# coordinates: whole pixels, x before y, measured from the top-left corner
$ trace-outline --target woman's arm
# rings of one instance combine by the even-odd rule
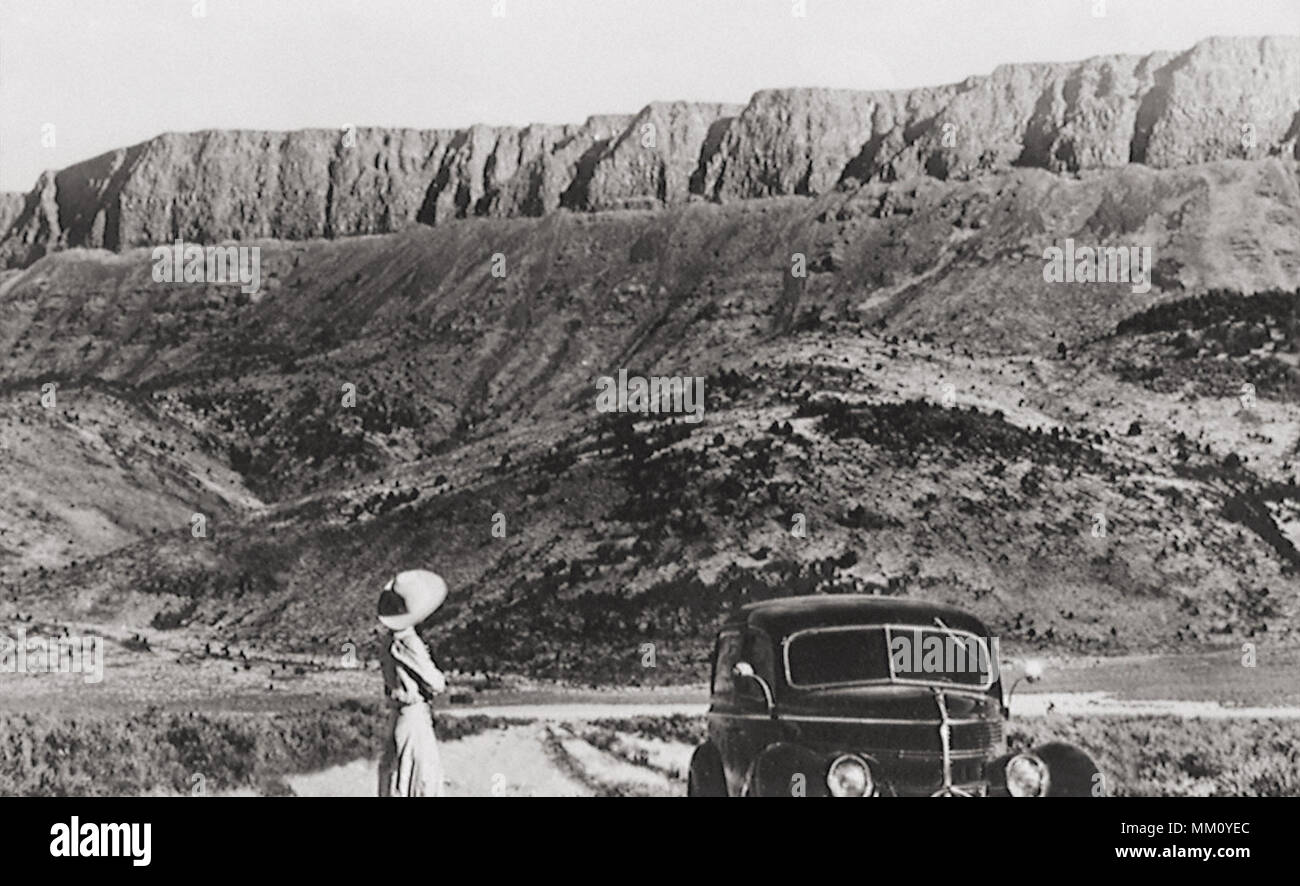
[[[416,634],[403,643],[403,648],[406,653],[406,663],[411,674],[420,684],[421,692],[426,698],[446,691],[446,678],[434,663],[424,643]]]

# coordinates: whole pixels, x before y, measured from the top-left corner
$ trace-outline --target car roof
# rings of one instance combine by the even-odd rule
[[[745,626],[761,629],[774,637],[782,637],[801,629],[850,625],[902,624],[931,625],[936,617],[950,628],[965,630],[987,638],[988,630],[977,618],[956,606],[902,597],[860,594],[819,594],[777,598],[748,604],[733,612],[722,628]]]

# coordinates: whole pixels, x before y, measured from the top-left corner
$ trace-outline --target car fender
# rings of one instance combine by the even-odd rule
[[[1051,742],[1036,747],[1028,752],[1040,758],[1048,768],[1048,788],[1045,797],[1081,797],[1104,796],[1103,783],[1098,766],[1087,753],[1075,745],[1065,742]],[[985,771],[989,789],[989,796],[1009,796],[1005,784],[1005,765],[1016,753],[1007,753],[989,762]]]
[[[804,746],[787,742],[778,742],[767,746],[753,759],[746,778],[743,795],[764,797],[801,796],[815,797],[828,795],[825,781],[826,753],[813,751]]]
[[[1104,780],[1097,765],[1087,753],[1075,745],[1064,742],[1055,742],[1038,746],[1032,750],[1048,767],[1049,775],[1048,797],[1083,797],[1104,796]]]
[[[728,797],[728,792],[724,769],[720,753],[712,742],[707,741],[696,748],[691,758],[688,771],[688,797]]]

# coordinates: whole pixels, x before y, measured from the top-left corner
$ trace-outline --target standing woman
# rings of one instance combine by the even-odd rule
[[[386,696],[392,706],[391,735],[387,740],[380,764],[378,792],[380,796],[444,796],[443,775],[429,702],[434,695],[445,691],[445,678],[435,664],[415,628],[442,604],[447,594],[446,584],[438,575],[425,569],[400,572],[384,588],[378,603],[378,620],[392,633],[381,657]]]

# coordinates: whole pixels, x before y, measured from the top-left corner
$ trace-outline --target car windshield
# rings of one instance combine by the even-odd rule
[[[807,687],[876,682],[947,684],[985,689],[994,681],[994,664],[986,640],[972,634],[938,627],[884,625],[857,627],[814,629],[792,635],[786,646],[787,679],[792,687]]]

